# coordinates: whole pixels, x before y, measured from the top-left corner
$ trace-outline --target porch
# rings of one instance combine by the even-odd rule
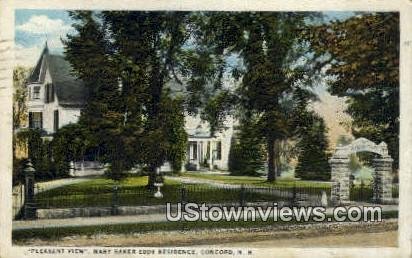
[[[188,142],[187,157],[186,162],[185,169],[191,171],[196,171],[204,169],[206,170],[221,169],[222,149],[222,144],[220,140],[215,138],[209,137],[189,137]]]

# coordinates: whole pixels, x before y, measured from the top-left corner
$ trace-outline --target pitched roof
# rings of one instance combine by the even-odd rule
[[[61,55],[50,54],[47,45],[46,45],[39,59],[28,80],[29,83],[44,83],[46,68],[48,69],[53,83],[59,104],[63,106],[68,106],[81,107],[86,103],[88,91],[82,80],[73,75],[73,70],[69,62]]]

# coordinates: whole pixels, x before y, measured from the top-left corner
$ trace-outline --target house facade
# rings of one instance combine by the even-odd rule
[[[27,104],[29,115],[29,127],[34,128],[41,129],[46,136],[52,135],[60,128],[68,124],[77,122],[80,116],[80,110],[84,107],[87,97],[87,90],[82,81],[74,77],[71,73],[71,68],[69,63],[65,60],[63,56],[50,54],[46,45],[35,67],[27,80],[27,93],[28,99]]]
[[[46,44],[37,63],[27,81],[27,92],[28,99],[27,104],[29,115],[29,127],[34,128],[41,129],[45,137],[51,137],[60,128],[71,123],[77,123],[79,119],[82,109],[85,105],[87,100],[87,89],[83,82],[79,79],[73,76],[70,64],[65,60],[64,56],[51,54]],[[188,136],[187,156],[183,170],[209,170],[213,169],[228,170],[228,159],[233,128],[231,119],[227,120],[223,131],[217,133],[212,137],[207,123],[202,122],[200,118],[187,115],[185,118],[185,125]],[[169,171],[171,166],[166,163],[162,168],[163,171]]]

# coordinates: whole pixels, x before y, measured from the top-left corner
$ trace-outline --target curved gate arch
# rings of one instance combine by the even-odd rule
[[[370,152],[378,154],[378,158],[373,159],[374,174],[373,175],[373,196],[374,202],[381,203],[388,203],[392,202],[392,178],[391,173],[393,160],[389,154],[386,143],[382,142],[378,145],[365,138],[359,138],[350,144],[345,146],[338,146],[334,154],[329,161],[331,168],[331,178],[333,182],[332,196],[331,197],[334,202],[346,203],[350,201],[350,173],[349,164],[350,160],[349,156],[354,153],[363,152]]]

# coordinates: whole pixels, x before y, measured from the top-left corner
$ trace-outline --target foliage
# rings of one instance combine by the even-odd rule
[[[80,160],[85,152],[91,145],[88,140],[90,138],[84,128],[77,124],[69,124],[59,129],[51,141],[48,138],[42,139],[42,132],[38,129],[30,129],[19,131],[16,136],[17,145],[18,144],[28,143],[28,157],[31,161],[36,172],[35,175],[37,180],[52,179],[67,177],[69,174],[69,162]],[[15,167],[22,171],[24,170],[26,161],[24,160],[15,160],[21,165]],[[22,177],[15,174],[20,178]]]
[[[89,133],[81,124],[69,124],[62,127],[54,134],[52,142],[53,160],[56,170],[56,176],[61,176],[68,175],[70,167],[69,166],[71,161],[81,161],[88,149],[92,149],[93,143],[89,141],[94,138],[89,135]]]
[[[293,135],[293,120],[294,108],[290,100],[297,90],[304,91],[306,86],[311,86],[310,64],[303,59],[297,62],[306,52],[305,44],[301,39],[301,31],[308,25],[307,21],[317,16],[313,13],[275,13],[257,12],[237,13],[224,12],[220,13],[205,13],[206,19],[199,18],[199,45],[203,46],[202,50],[214,58],[215,67],[205,67],[203,73],[208,75],[216,92],[222,87],[222,80],[226,75],[240,81],[240,86],[235,93],[239,96],[237,103],[232,101],[231,107],[237,104],[241,114],[246,113],[256,117],[256,131],[265,141],[268,157],[268,180],[273,181],[280,172],[281,163],[279,154],[280,144]],[[235,57],[241,62],[235,67],[227,62],[230,57]],[[219,124],[219,116],[210,116],[212,125]],[[222,108],[229,108],[223,104]],[[205,90],[199,86],[199,90]],[[223,116],[226,112],[220,112]],[[205,55],[200,55],[203,59]]]
[[[26,166],[27,159],[22,159],[14,158],[13,161],[13,168],[12,181],[12,185],[14,186],[20,184],[24,184],[24,169]]]
[[[362,14],[343,21],[336,21],[320,26],[316,26],[307,32],[306,36],[310,41],[311,46],[315,53],[314,58],[318,61],[317,69],[321,72],[326,70],[326,75],[331,77],[329,90],[331,94],[341,97],[347,97],[348,107],[346,111],[352,118],[352,133],[356,138],[365,137],[377,143],[384,141],[388,144],[389,151],[394,160],[395,167],[398,168],[399,140],[398,136],[399,132],[399,13],[391,12],[383,12],[379,13]]]
[[[27,104],[26,106],[27,95],[26,84],[25,86],[26,79],[30,71],[30,69],[18,66],[13,71],[13,85],[14,89],[13,100],[13,129],[19,128],[26,125],[28,120],[27,113]]]
[[[27,97],[27,92],[25,82],[28,74],[30,70],[26,68],[18,66],[13,71],[13,86],[14,90],[13,97],[13,129],[15,130],[22,127],[27,126],[27,107],[26,103]],[[15,184],[22,181],[22,170],[24,167],[25,160],[24,155],[26,151],[27,147],[26,142],[20,138],[19,139],[15,132],[13,135],[13,184]]]
[[[313,112],[307,112],[305,116],[301,121],[306,124],[300,127],[300,138],[296,146],[299,150],[298,163],[295,169],[295,176],[305,180],[321,180],[326,181],[330,180],[330,167],[328,161],[329,155],[325,152],[328,148],[327,129],[323,120],[320,116]]]
[[[27,129],[17,133],[17,138],[19,142],[27,142],[28,146],[28,157],[31,161],[35,170],[35,176],[36,180],[53,179],[59,177],[66,177],[67,173],[60,172],[56,169],[56,165],[53,160],[52,143],[49,139],[42,139],[41,135],[42,132],[38,129]],[[25,167],[19,167],[23,169]]]
[[[258,175],[258,171],[262,169],[264,166],[265,157],[263,141],[261,137],[256,133],[256,121],[252,120],[241,121],[238,131],[237,135],[232,139],[229,156],[229,170],[232,175],[247,175],[254,176]]]
[[[171,161],[175,170],[179,170],[186,150],[183,113],[185,101],[168,89],[169,85],[180,85],[185,44],[189,38],[188,13],[182,12],[122,12],[110,11],[97,13],[76,11],[69,14],[77,22],[74,26],[78,33],[74,35],[68,35],[68,39],[65,43],[65,53],[80,78],[88,85],[90,94],[87,107],[82,114],[80,121],[96,139],[96,143],[104,149],[105,162],[110,164],[110,177],[120,179],[126,171],[137,165],[147,166],[152,179],[156,170],[167,160]],[[153,180],[149,181],[149,187],[153,186]]]

